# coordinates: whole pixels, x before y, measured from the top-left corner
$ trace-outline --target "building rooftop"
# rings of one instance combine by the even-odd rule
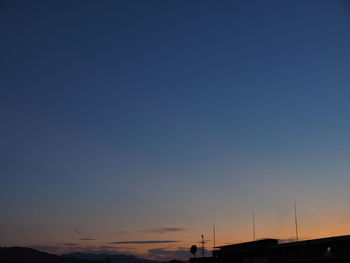
[[[323,243],[332,241],[336,240],[337,241],[350,241],[350,235],[346,235],[342,236],[338,236],[322,238],[309,240],[305,240],[296,242],[292,242],[282,243],[278,244],[278,247],[283,247],[294,246],[297,244],[302,245]]]
[[[248,247],[255,246],[268,246],[277,245],[278,243],[278,239],[263,239],[261,240],[253,241],[241,243],[231,244],[217,247],[217,248],[224,249],[230,249],[244,247],[250,246]]]

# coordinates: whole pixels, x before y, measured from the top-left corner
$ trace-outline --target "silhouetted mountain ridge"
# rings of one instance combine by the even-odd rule
[[[9,263],[102,263],[145,263],[163,263],[158,261],[139,258],[132,255],[116,254],[111,254],[103,253],[99,254],[87,253],[82,253],[78,252],[66,254],[60,256],[40,251],[35,249],[24,247],[0,247],[0,262]],[[173,263],[182,263],[182,261],[175,260],[171,261],[166,262]]]
[[[94,261],[105,261],[107,258],[110,259],[110,262],[115,263],[161,263],[158,261],[156,261],[139,258],[132,255],[116,254],[108,254],[104,253],[100,254],[86,253],[74,252],[76,253],[71,253],[62,255],[62,257],[67,257],[85,260]]]
[[[89,261],[77,258],[63,257],[36,250],[31,248],[21,247],[0,247],[0,262],[9,263],[89,263],[96,262],[102,263],[99,261]]]

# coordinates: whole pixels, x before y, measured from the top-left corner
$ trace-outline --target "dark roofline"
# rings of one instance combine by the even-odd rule
[[[315,244],[323,242],[331,241],[335,241],[350,240],[350,235],[344,235],[342,236],[337,236],[322,238],[307,240],[305,240],[297,242],[279,243],[276,247],[285,247],[298,245],[311,244]]]
[[[267,241],[278,242],[278,239],[260,239],[262,240],[251,241],[247,242],[237,243],[221,246],[217,246],[216,248],[227,248],[239,246],[248,245],[258,244],[262,243],[266,243]]]
[[[321,238],[315,239],[305,240],[297,242],[277,243],[279,244],[274,245],[274,247],[285,247],[298,245],[315,244],[330,241],[340,241],[344,240],[345,241],[349,241],[350,239],[350,235],[345,235],[341,236],[337,236]],[[247,245],[254,245],[269,242],[273,242],[280,241],[277,239],[261,239],[261,240],[238,243],[236,243],[222,246],[218,246],[214,247],[219,249],[237,247]]]

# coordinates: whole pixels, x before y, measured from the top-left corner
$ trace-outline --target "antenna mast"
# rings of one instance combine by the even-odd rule
[[[253,225],[253,240],[255,241],[256,240],[255,231],[255,215],[254,210],[252,215],[253,219],[253,223],[252,221]]]
[[[200,243],[202,244],[202,250],[201,248],[202,252],[202,256],[204,259],[205,254],[204,245],[205,243],[203,234],[202,236],[201,234],[202,240]]]
[[[214,250],[216,249],[216,237],[215,228],[215,224],[213,227],[213,236]]]
[[[295,223],[296,239],[297,243],[299,240],[298,229],[297,214],[296,203],[294,200],[294,211]]]

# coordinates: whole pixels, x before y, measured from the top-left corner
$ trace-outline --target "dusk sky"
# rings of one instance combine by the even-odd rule
[[[348,1],[224,1],[173,0],[169,1],[14,1],[6,0],[0,2],[0,158],[0,246],[27,246],[58,254],[73,251],[105,251],[130,254],[156,259],[189,258],[188,248],[199,241],[202,233],[210,241],[214,223],[218,245],[252,240],[252,211],[255,210],[256,238],[295,239],[293,201],[297,202],[300,239],[350,234],[350,5]],[[206,247],[212,248],[212,240]]]

